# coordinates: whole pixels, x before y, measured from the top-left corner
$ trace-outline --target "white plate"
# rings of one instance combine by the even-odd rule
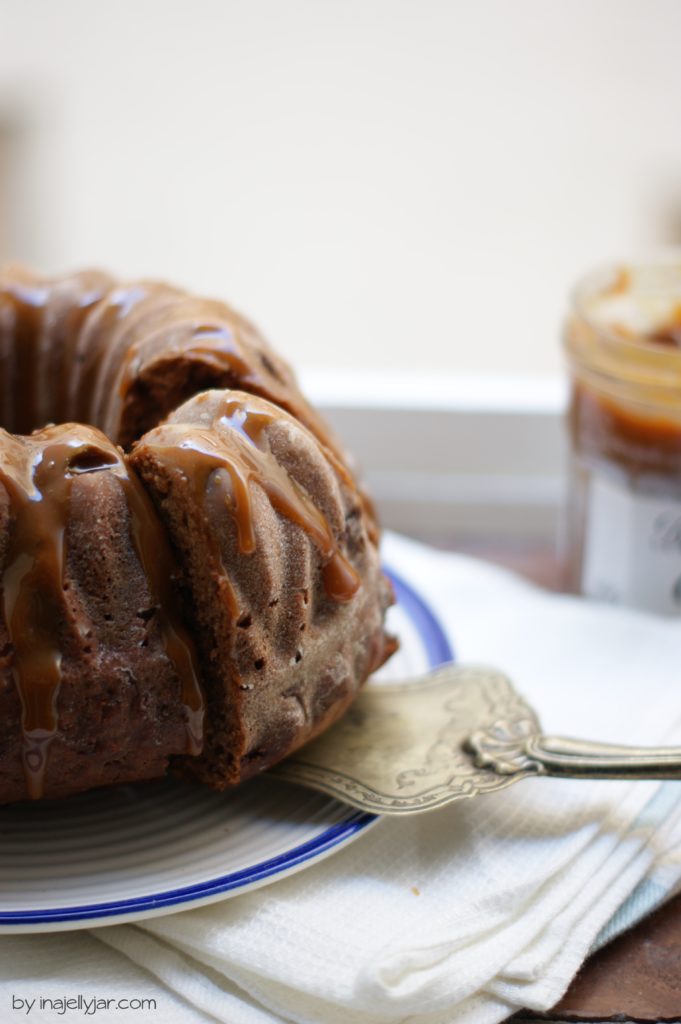
[[[305,867],[345,845],[378,820],[376,816],[354,810],[337,801],[264,775],[229,793],[221,794],[172,779],[95,791],[63,801],[0,807],[0,934],[55,931],[137,920],[212,902],[267,883]],[[390,611],[389,628],[400,637],[401,648],[376,679],[404,678],[449,660],[453,657],[447,638],[434,613],[412,587],[392,572],[399,604]]]

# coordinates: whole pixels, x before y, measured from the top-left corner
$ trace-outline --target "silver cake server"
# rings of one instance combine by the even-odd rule
[[[382,814],[412,814],[441,807],[456,800],[502,789],[521,779],[536,776],[605,779],[681,779],[681,747],[642,748],[598,743],[542,734],[537,714],[515,690],[507,677],[492,668],[446,665],[423,677],[396,685],[368,684],[339,723],[271,770],[277,777],[322,791],[360,809]]]

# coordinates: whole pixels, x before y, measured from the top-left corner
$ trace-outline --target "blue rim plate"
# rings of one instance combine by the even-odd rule
[[[225,795],[168,778],[136,787],[96,791],[62,802],[0,808],[0,933],[54,931],[133,921],[216,901],[284,877],[329,855],[354,839],[378,821],[378,816],[357,811],[331,798],[295,787],[265,775]],[[400,637],[401,651],[381,673],[384,678],[400,678],[454,659],[449,640],[432,607],[398,572],[387,570],[398,600],[388,625]]]

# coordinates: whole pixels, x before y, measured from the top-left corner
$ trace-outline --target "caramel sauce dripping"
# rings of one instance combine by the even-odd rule
[[[66,540],[72,483],[79,474],[106,470],[115,474],[123,486],[131,517],[133,540],[160,612],[160,624],[168,656],[176,666],[182,685],[187,725],[189,753],[198,753],[201,747],[203,704],[195,652],[176,609],[171,578],[171,553],[150,502],[137,478],[129,474],[119,452],[99,431],[79,424],[49,427],[28,437],[14,437],[3,432],[3,460],[0,470],[0,480],[8,494],[13,521],[3,576],[4,615],[14,653],[12,670],[22,706],[23,762],[29,798],[36,799],[43,794],[48,751],[58,728],[57,702],[61,682],[63,598]]]
[[[261,341],[257,344],[248,336],[249,326],[230,308],[212,300],[186,297],[164,310],[161,296],[156,301],[159,311],[165,314],[160,324],[129,345],[121,359],[117,382],[106,399],[104,419],[108,424],[116,422],[136,381],[143,376],[147,364],[152,364],[157,359],[196,362],[209,369],[216,375],[212,386],[234,388],[256,395],[281,407],[308,428],[327,449],[335,453],[338,463],[343,464],[344,453],[323,418],[306,401],[300,393],[293,378],[284,368],[275,366],[273,353],[268,352]],[[99,370],[100,384],[107,378],[106,367]],[[154,351],[156,342],[163,342],[161,353]],[[188,399],[192,394],[184,394],[182,400]],[[186,310],[188,301],[192,306],[191,311]]]
[[[224,506],[234,518],[240,552],[247,555],[254,552],[256,544],[250,487],[255,483],[264,491],[274,509],[306,532],[319,551],[324,561],[322,571],[325,590],[330,599],[340,602],[350,601],[360,588],[360,577],[339,549],[327,520],[302,489],[281,466],[269,449],[266,432],[282,413],[249,407],[243,399],[226,399],[220,416],[208,427],[169,423],[162,425],[145,443],[168,472],[178,468],[192,487],[198,504],[205,502],[211,476],[219,470],[226,473]],[[232,614],[237,615],[239,611],[233,592],[228,597]],[[229,433],[216,431],[218,426],[226,427]]]
[[[19,432],[29,432],[33,425],[32,419],[36,400],[34,363],[35,359],[35,341],[38,337],[42,323],[44,309],[49,298],[50,290],[44,283],[32,280],[31,275],[18,269],[9,289],[3,289],[3,298],[13,306],[14,319],[12,344],[13,356],[12,379],[8,393],[9,417],[13,429]]]
[[[170,344],[164,353],[164,358],[183,357],[190,359],[199,359],[221,373],[228,373],[236,377],[247,386],[265,388],[264,381],[251,364],[240,354],[234,331],[225,325],[205,325],[183,324],[181,319],[177,325],[165,324],[158,333],[163,334],[171,334],[174,327],[186,326],[190,333],[184,341],[174,345]],[[139,349],[148,343],[149,339],[145,337],[131,347],[126,354],[118,384],[118,398],[123,401],[138,375],[141,368]]]
[[[107,350],[98,339],[105,339],[110,344],[110,335],[115,329],[135,315],[138,308],[148,301],[148,290],[143,283],[131,285],[114,285],[101,299],[91,317],[79,331],[78,342],[80,349],[77,354],[79,361],[78,374],[73,374],[70,367],[65,366],[68,382],[68,403],[74,411],[72,415],[94,422],[98,419],[91,404],[96,392],[97,379]]]

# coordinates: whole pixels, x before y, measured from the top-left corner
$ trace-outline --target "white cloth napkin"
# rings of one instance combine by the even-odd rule
[[[541,779],[524,781],[509,790],[411,819],[386,819],[329,859],[268,887],[206,907],[133,925],[106,927],[84,933],[0,939],[1,1002],[10,1009],[12,996],[102,994],[156,998],[157,1012],[144,1015],[145,1020],[255,1024],[289,1021],[317,1024],[493,1024],[523,1007],[545,1011],[559,998],[599,934],[626,900],[625,926],[640,905],[647,907],[681,888],[681,783],[596,782]],[[674,621],[548,594],[480,561],[434,551],[391,534],[385,538],[384,558],[430,599],[450,633],[459,661],[492,664],[506,671],[537,710],[547,731],[620,742],[681,743],[681,627]],[[82,1009],[60,1014],[34,1006],[28,1020],[83,1020]],[[102,1020],[132,1020],[135,1013],[101,1011]]]

